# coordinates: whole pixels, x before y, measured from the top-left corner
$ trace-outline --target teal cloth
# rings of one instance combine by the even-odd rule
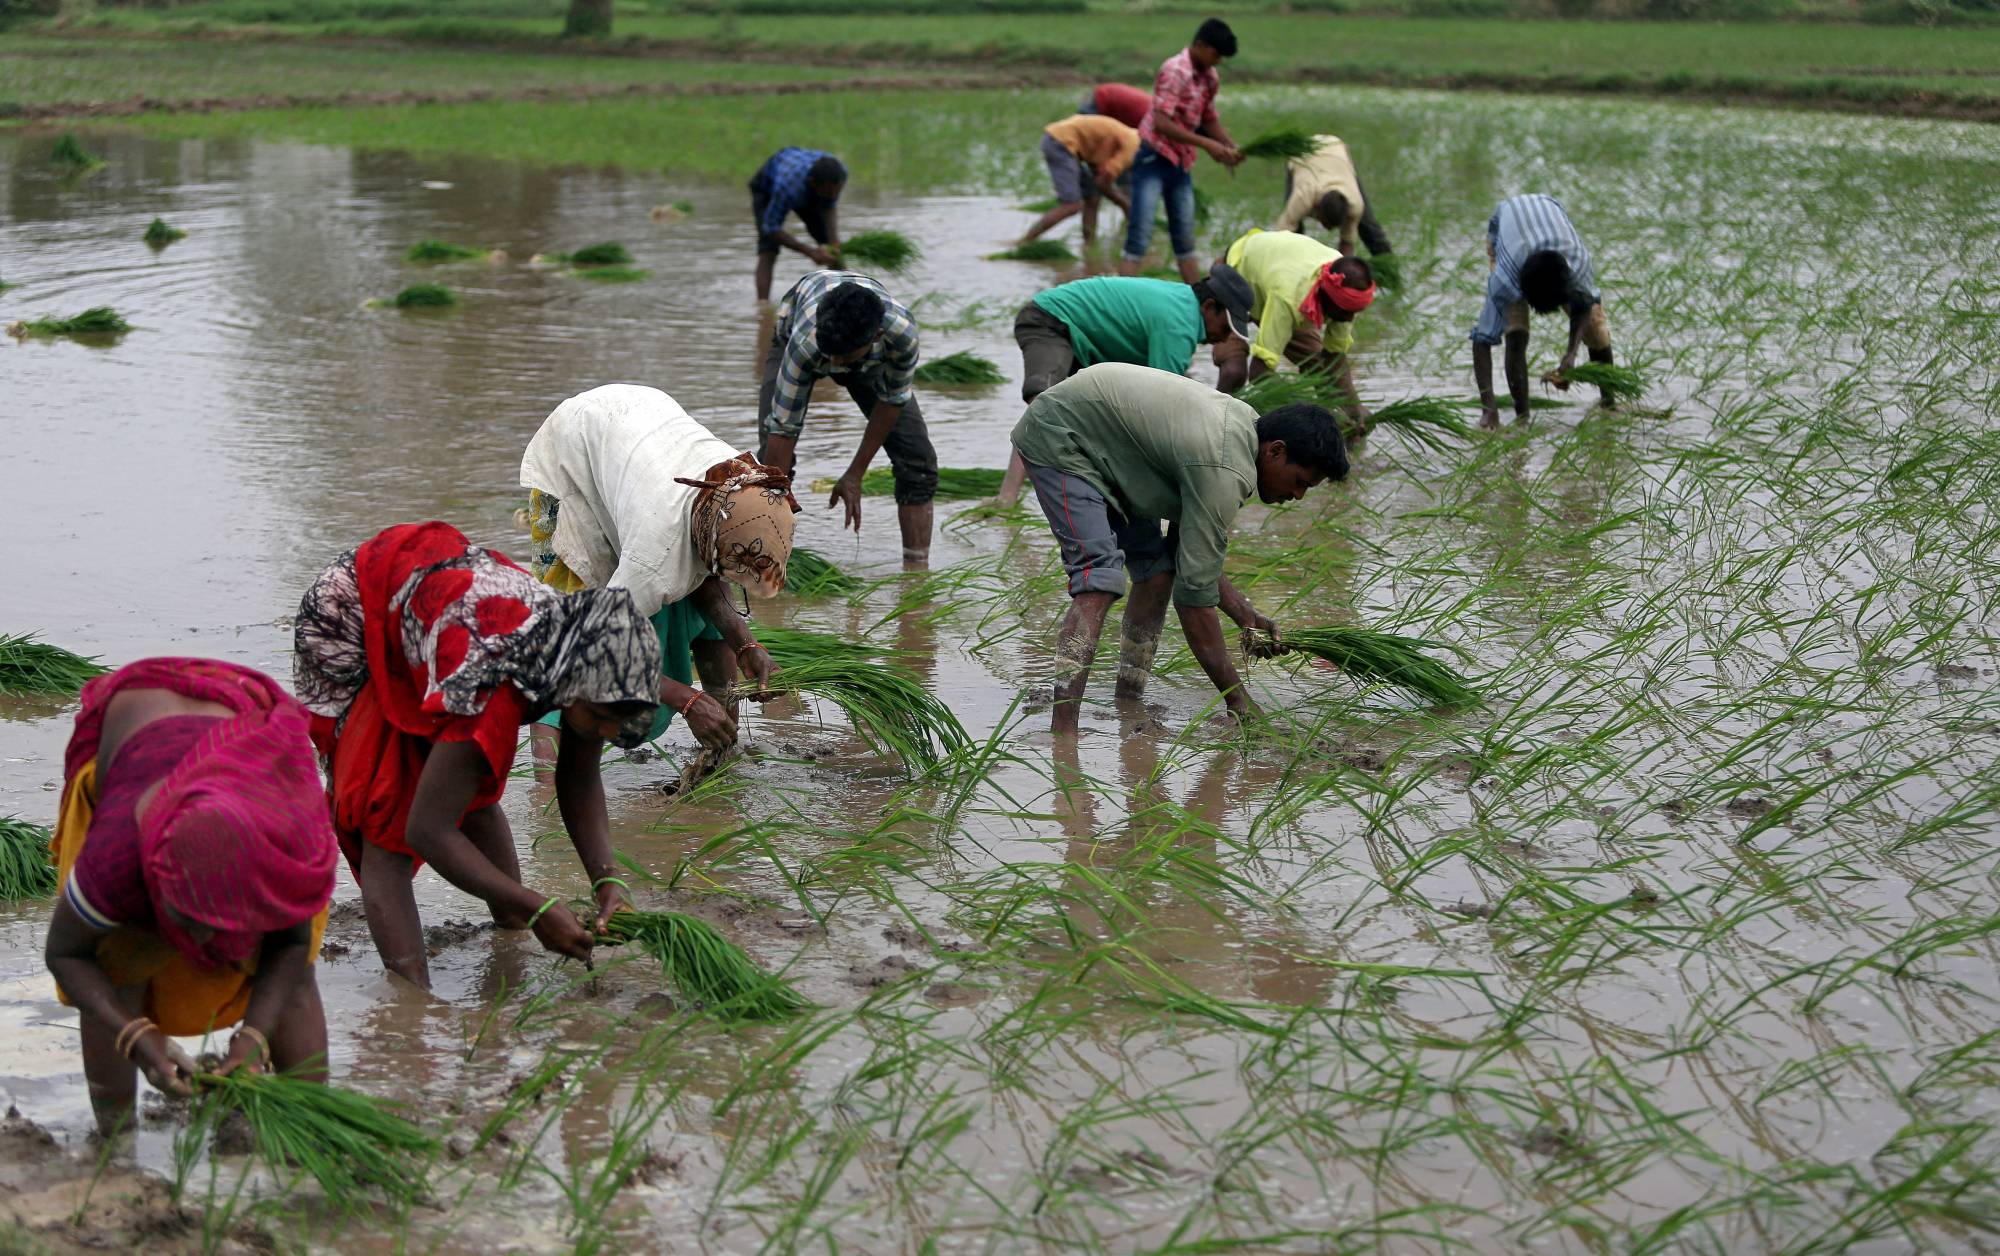
[[[685,685],[694,685],[692,646],[694,641],[723,639],[720,632],[694,604],[690,598],[666,604],[651,617],[661,649],[663,675]],[[662,737],[677,713],[672,707],[664,704],[657,709],[647,740],[652,741]],[[558,709],[540,718],[539,723],[553,727],[560,724],[561,713]]]
[[[1177,374],[1186,373],[1196,348],[1207,337],[1198,299],[1189,284],[1137,277],[1103,276],[1067,282],[1036,294],[1033,303],[1068,326],[1080,367],[1112,361],[1147,366]]]

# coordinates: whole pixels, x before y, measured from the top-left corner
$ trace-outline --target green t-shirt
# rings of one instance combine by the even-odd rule
[[[1176,572],[1172,600],[1180,606],[1217,606],[1230,526],[1241,507],[1257,489],[1257,414],[1251,406],[1184,376],[1135,365],[1103,364],[1085,369],[1037,396],[1013,431],[1012,442],[1027,462],[1073,474],[1089,483],[1129,520],[1160,519],[1174,525]]]
[[[1042,291],[1033,298],[1034,304],[1067,325],[1080,366],[1109,362],[1142,365],[1185,375],[1197,347],[1207,336],[1194,289],[1185,283],[1133,277],[1106,276],[1077,280]]]

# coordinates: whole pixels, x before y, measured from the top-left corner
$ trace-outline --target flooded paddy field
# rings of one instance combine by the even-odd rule
[[[643,961],[582,973],[485,926],[474,902],[423,875],[435,997],[384,977],[344,874],[321,970],[338,1081],[403,1101],[448,1138],[427,1207],[339,1222],[339,1247],[473,1251],[1982,1251],[2000,1247],[1996,655],[2000,151],[1978,126],[1461,95],[1284,89],[1226,96],[1239,137],[1281,120],[1348,137],[1410,281],[1360,322],[1364,396],[1471,395],[1465,338],[1484,286],[1483,223],[1501,195],[1540,189],[1562,197],[1594,252],[1616,346],[1653,384],[1642,404],[1614,413],[1560,404],[1455,454],[1370,439],[1348,483],[1242,519],[1230,573],[1282,626],[1364,622],[1461,646],[1487,704],[1447,716],[1314,668],[1258,664],[1246,674],[1274,727],[1241,737],[1213,721],[1214,694],[1175,638],[1142,707],[1115,707],[1103,665],[1073,753],[1043,731],[1061,579],[1040,517],[971,510],[945,525],[927,573],[897,571],[888,499],[869,499],[858,542],[808,496],[799,541],[878,581],[854,600],[779,601],[757,615],[903,648],[977,743],[936,778],[912,781],[867,753],[834,713],[774,705],[746,722],[753,757],[686,800],[664,797],[670,759],[609,766],[619,848],[658,878],[638,898],[709,917],[819,1005],[785,1025],[727,1030],[674,1006]],[[135,325],[114,343],[0,341],[0,408],[11,571],[4,623],[114,661],[155,653],[215,654],[289,675],[290,613],[325,560],[390,522],[439,516],[518,556],[519,452],[558,400],[612,379],[659,385],[725,438],[752,443],[761,322],[741,177],[585,169],[249,137],[222,119],[85,134],[107,166],[73,181],[47,170],[48,134],[0,136],[0,321],[111,304]],[[1057,116],[1063,93],[851,94],[829,116],[860,154],[842,225],[904,230],[926,254],[891,290],[917,303],[928,355],[969,348],[1018,377],[1013,312],[1069,268],[991,262],[1042,195],[1031,124],[995,134],[995,112]],[[73,1012],[54,1003],[40,957],[45,905],[0,906],[0,1091],[91,1172]],[[0,814],[52,818],[68,721],[61,705],[0,705]],[[307,1194],[230,1199],[239,1159],[195,1166],[186,1196],[218,1231],[233,1206],[286,1247],[328,1245],[335,1221]],[[944,465],[1000,466],[1020,407],[1014,386],[924,394]],[[531,883],[584,888],[551,803],[524,765],[506,799]],[[1279,173],[1203,171],[1209,249],[1277,211]],[[798,447],[802,479],[839,472],[860,419],[828,392]],[[648,280],[591,285],[529,257],[622,239]],[[506,261],[416,272],[400,253],[426,236],[506,250]],[[420,277],[451,284],[465,301],[438,314],[362,308]],[[815,100],[771,101],[763,148],[812,136]],[[168,1119],[140,1129],[137,1166],[170,1174]],[[190,234],[156,254],[138,236],[158,214]],[[623,104],[622,125],[683,104]],[[1561,352],[1538,322],[1536,373]]]

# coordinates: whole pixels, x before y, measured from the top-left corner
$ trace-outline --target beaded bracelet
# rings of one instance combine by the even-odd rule
[[[541,917],[553,906],[558,902],[557,898],[551,897],[540,906],[530,917],[527,924],[527,928],[532,930]]]

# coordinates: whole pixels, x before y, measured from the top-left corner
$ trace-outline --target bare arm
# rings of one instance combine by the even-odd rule
[[[691,595],[696,607],[721,634],[738,667],[749,676],[759,691],[767,689],[774,666],[767,650],[755,641],[751,629],[730,601],[727,583],[712,575]]]
[[[860,487],[862,478],[889,433],[900,419],[903,406],[878,402],[871,411],[857,451],[848,469],[836,483],[828,504],[828,509],[844,504],[846,509],[844,525],[858,532],[861,524]]]
[[[1528,334],[1524,332],[1508,332],[1504,338],[1504,363],[1507,382],[1516,417],[1525,417],[1529,411],[1529,385],[1527,363]]]
[[[835,253],[839,252],[841,239],[838,225],[838,214],[837,205],[829,205],[824,213],[828,239],[827,247]]]
[[[1170,140],[1195,146],[1207,152],[1226,165],[1234,166],[1243,159],[1226,137],[1217,139],[1188,128],[1156,110],[1153,116],[1157,131]],[[1220,130],[1219,121],[1216,129]]]
[[[768,234],[772,239],[782,247],[804,255],[822,267],[830,265],[832,260],[830,254],[818,245],[802,241],[790,232],[782,229]]]
[[[1569,329],[1565,351],[1558,369],[1565,374],[1575,365],[1589,309],[1572,306],[1569,309]]]
[[[597,885],[604,878],[618,876],[619,869],[609,837],[608,815],[600,770],[603,742],[596,737],[576,732],[565,723],[561,725],[554,780],[559,811],[582,866],[592,882],[598,911],[594,927],[601,932],[614,911],[631,907],[618,885]]]
[[[299,988],[308,980],[312,927],[309,921],[264,935],[243,1025],[262,1037],[262,1042],[250,1035],[232,1038],[223,1065],[224,1071],[251,1057],[259,1068],[269,1064],[267,1044],[278,1031],[285,1012]]]
[[[98,944],[107,934],[89,927],[66,899],[58,899],[45,942],[45,963],[64,993],[83,1015],[91,1018],[114,1034],[126,1027],[133,1015],[119,998],[115,988],[96,957]],[[129,1050],[153,1087],[165,1094],[189,1095],[196,1065],[161,1032],[147,1032]]]
[[[1497,399],[1493,390],[1492,346],[1475,341],[1472,346],[1473,368],[1478,395],[1482,410],[1482,425],[1491,427],[1498,425],[1498,414]]]
[[[1216,607],[1177,606],[1176,610],[1188,645],[1204,672],[1223,696],[1229,710],[1241,717],[1254,713],[1255,707],[1244,691],[1240,676],[1229,654]]]
[[[405,839],[413,851],[455,887],[483,901],[501,914],[527,917],[546,901],[494,866],[459,829],[459,822],[476,793],[486,764],[479,745],[467,741],[442,742],[433,747],[421,772],[409,816]]]
[[[1099,175],[1095,181],[1101,195],[1116,205],[1129,216],[1130,210],[1129,200],[1116,185],[1116,177]]]

